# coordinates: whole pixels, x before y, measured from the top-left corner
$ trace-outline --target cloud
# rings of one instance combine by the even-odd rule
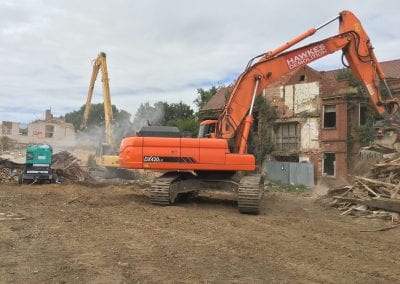
[[[141,103],[160,101],[177,102],[181,101],[193,105],[197,88],[206,88],[216,84],[228,84],[240,74],[250,58],[265,51],[271,50],[301,33],[332,18],[345,8],[353,11],[358,16],[372,40],[379,60],[400,59],[400,50],[396,47],[400,44],[398,1],[315,1],[265,1],[259,0],[243,1],[186,1],[182,0],[162,1],[93,1],[30,1],[1,1],[0,6],[0,39],[1,43],[0,71],[1,97],[0,120],[27,121],[35,119],[51,106],[54,113],[59,114],[79,109],[85,102],[92,68],[91,62],[101,50],[107,53],[108,67],[112,100],[117,106],[134,114]],[[322,71],[340,67],[339,53],[313,63],[312,67]],[[337,33],[338,24],[334,23],[304,43],[316,41]],[[100,80],[97,81],[93,102],[102,102]]]

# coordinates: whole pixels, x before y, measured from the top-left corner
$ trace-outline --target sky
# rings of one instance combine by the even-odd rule
[[[56,117],[78,109],[86,102],[93,61],[101,51],[106,52],[112,102],[118,108],[130,112],[133,117],[141,103],[163,101],[170,103],[183,102],[195,108],[196,89],[201,88],[206,89],[212,86],[230,85],[244,69],[249,59],[256,55],[274,49],[312,27],[316,27],[338,15],[341,10],[350,10],[358,17],[370,37],[379,61],[400,59],[400,0],[321,1],[307,0],[300,1],[278,0],[194,0],[190,1],[180,0],[112,0],[78,0],[0,0],[0,121],[28,122],[43,118],[45,109],[50,109]],[[340,54],[336,53],[310,64],[313,68],[320,71],[341,68]],[[334,22],[298,46],[326,38],[338,33],[338,22]],[[102,102],[101,82],[98,78],[92,103]]]

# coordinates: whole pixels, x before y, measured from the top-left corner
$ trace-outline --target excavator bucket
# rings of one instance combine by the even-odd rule
[[[384,148],[394,149],[392,150],[395,151],[396,151],[395,144],[399,141],[397,141],[399,136],[398,133],[398,131],[391,129],[393,130],[383,130],[379,129],[378,132],[377,136],[375,140],[375,144]]]
[[[400,141],[400,119],[397,112],[394,114],[385,116],[384,120],[381,121],[382,125],[378,129],[376,135],[375,144],[376,144],[383,147],[392,149],[397,152],[396,145],[398,145]]]
[[[399,140],[400,136],[399,134],[399,130],[395,128],[393,129],[383,129],[381,128],[377,130],[376,138],[374,142],[371,146],[361,148],[359,152],[360,159],[380,159],[396,153],[400,153],[400,145]]]
[[[375,139],[373,144],[367,147],[360,148],[359,154],[361,158],[372,158],[370,157],[380,158],[384,157],[389,154],[400,153],[400,124],[399,119],[397,115],[391,115],[384,118],[384,120],[376,121],[374,125],[377,130],[376,131]]]

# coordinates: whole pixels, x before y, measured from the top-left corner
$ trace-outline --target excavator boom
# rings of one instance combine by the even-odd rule
[[[84,112],[81,129],[86,129],[90,111],[92,97],[93,97],[94,86],[99,72],[101,72],[103,99],[104,110],[106,143],[100,143],[96,149],[95,160],[97,166],[108,169],[113,168],[119,168],[119,158],[116,152],[114,139],[112,133],[111,124],[113,115],[112,108],[108,73],[106,59],[106,55],[104,52],[100,52],[97,58],[93,62],[93,68]]]
[[[112,135],[111,122],[113,117],[111,99],[108,73],[106,59],[106,55],[104,52],[100,52],[97,58],[94,60],[92,73],[86,102],[85,109],[81,126],[81,129],[86,129],[90,111],[91,102],[93,95],[94,87],[99,71],[101,71],[102,79],[102,88],[104,104],[105,125],[106,143],[115,149],[115,143]]]

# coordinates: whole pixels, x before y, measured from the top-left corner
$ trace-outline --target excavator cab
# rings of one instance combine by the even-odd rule
[[[217,120],[205,120],[200,123],[198,138],[215,138],[216,136],[216,128]]]
[[[119,166],[119,157],[117,153],[115,151],[109,144],[105,143],[100,143],[100,144],[96,149],[95,159],[96,165],[102,168],[118,168]]]

